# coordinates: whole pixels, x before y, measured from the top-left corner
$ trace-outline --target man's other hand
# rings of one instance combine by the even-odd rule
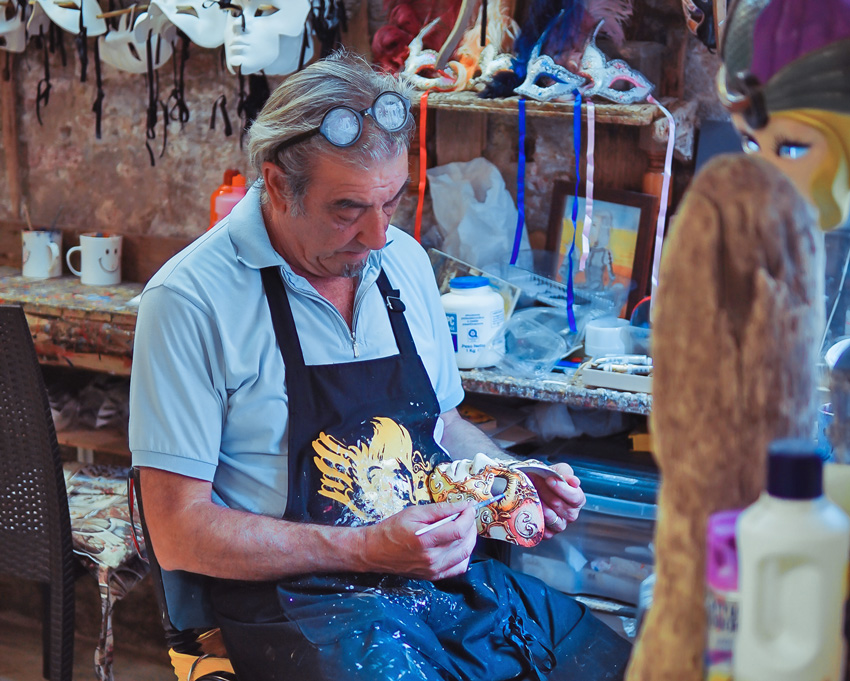
[[[551,467],[564,477],[564,481],[554,476],[544,477],[534,474],[528,474],[534,484],[543,505],[544,517],[544,539],[548,539],[565,530],[567,526],[578,519],[579,513],[586,501],[585,495],[580,486],[580,482],[569,465],[565,463],[558,463]]]

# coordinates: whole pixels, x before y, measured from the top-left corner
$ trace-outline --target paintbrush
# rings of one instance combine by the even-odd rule
[[[441,519],[416,531],[414,535],[418,536],[428,532],[456,519],[460,516],[460,513],[456,513],[452,515]],[[474,507],[476,510],[492,504],[499,501],[506,496],[504,492],[489,499],[485,499],[476,503]]]

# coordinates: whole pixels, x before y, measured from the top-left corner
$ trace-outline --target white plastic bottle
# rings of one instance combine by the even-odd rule
[[[740,574],[740,617],[734,649],[733,669],[735,681],[840,681],[843,677],[844,646],[842,632],[850,538],[850,520],[845,512],[826,498],[822,490],[822,461],[813,442],[802,440],[779,440],[772,443],[769,453],[767,491],[741,514],[737,530]]]
[[[457,363],[460,369],[468,369],[493,365],[504,352],[504,339],[492,352],[487,352],[490,341],[501,328],[504,322],[504,301],[501,295],[491,288],[487,277],[473,276],[454,277],[450,282],[450,291],[441,297],[453,340]]]

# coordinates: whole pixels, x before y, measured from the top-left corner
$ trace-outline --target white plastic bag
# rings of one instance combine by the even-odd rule
[[[468,162],[458,162],[436,167],[427,171],[434,213],[442,240],[442,250],[450,255],[482,269],[490,265],[509,262],[514,242],[518,214],[513,200],[497,167],[483,157],[479,157]],[[521,245],[521,250],[529,250],[528,236],[523,225]]]

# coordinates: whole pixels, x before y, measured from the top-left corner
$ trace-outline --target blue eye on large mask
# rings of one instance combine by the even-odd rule
[[[794,160],[799,159],[806,155],[810,149],[810,145],[792,142],[781,142],[777,144],[776,151],[776,155],[781,158]]]

